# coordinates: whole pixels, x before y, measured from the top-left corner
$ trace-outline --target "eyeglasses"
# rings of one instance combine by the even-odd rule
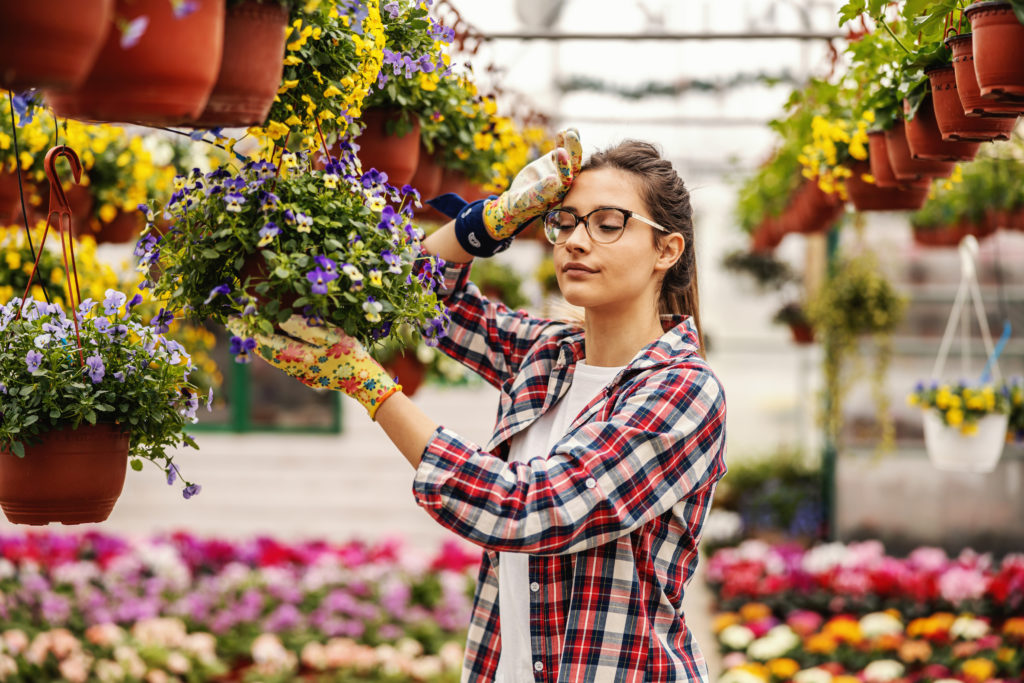
[[[634,218],[658,230],[667,233],[672,231],[652,221],[629,210],[615,207],[600,207],[583,216],[579,216],[567,209],[556,209],[548,211],[543,217],[545,237],[554,245],[564,244],[581,221],[592,241],[602,244],[609,244],[618,240],[623,233],[629,219]]]

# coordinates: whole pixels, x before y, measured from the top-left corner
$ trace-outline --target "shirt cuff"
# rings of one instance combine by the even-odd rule
[[[417,468],[413,484],[413,492],[417,502],[421,507],[438,508],[443,507],[442,490],[461,465],[473,454],[482,450],[475,444],[465,441],[456,434],[438,425],[421,456],[420,464]]]

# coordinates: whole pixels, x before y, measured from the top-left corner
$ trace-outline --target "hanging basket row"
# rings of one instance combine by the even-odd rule
[[[45,3],[6,3],[0,10],[0,75],[3,87],[17,90],[33,87],[44,88],[46,99],[58,116],[85,120],[126,122],[147,125],[179,125],[199,127],[244,126],[264,123],[281,81],[288,12],[282,5],[251,0],[226,8],[225,0],[206,0],[195,5],[189,13],[177,17],[169,0],[57,0]],[[126,39],[118,25],[141,29],[136,43]]]

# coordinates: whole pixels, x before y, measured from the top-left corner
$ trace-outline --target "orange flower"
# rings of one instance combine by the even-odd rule
[[[832,679],[832,683],[862,683],[858,677],[851,675],[847,675],[842,675],[836,676]]]
[[[734,612],[724,612],[715,615],[713,621],[713,629],[714,633],[718,634],[728,626],[741,623],[740,616]]]
[[[828,633],[817,633],[807,638],[805,642],[805,648],[808,652],[822,654],[829,654],[833,652],[838,645],[838,641],[836,637]]]
[[[903,634],[883,634],[873,640],[872,645],[874,649],[883,650],[895,650],[899,648],[904,639]]]
[[[744,622],[753,622],[771,616],[772,614],[771,608],[764,604],[755,602],[743,605],[740,610],[740,615]]]
[[[977,681],[986,681],[992,677],[995,671],[995,665],[991,660],[980,658],[974,658],[964,661],[961,666],[961,669],[966,676]]]
[[[778,658],[769,661],[767,664],[769,670],[774,677],[782,679],[789,679],[800,670],[800,664],[791,658]]]
[[[1014,618],[1010,618],[1005,622],[1002,630],[1004,635],[1008,637],[1024,639],[1024,618],[1018,617]]]
[[[746,671],[766,681],[771,677],[768,669],[765,665],[755,662],[747,662],[735,668]]]
[[[833,636],[839,640],[851,644],[856,644],[862,641],[863,639],[859,623],[852,618],[840,617],[832,619],[824,625],[822,632]]]
[[[964,659],[969,658],[977,654],[980,649],[976,641],[953,642],[952,651],[953,656],[958,659]]]
[[[903,662],[908,664],[916,662],[928,662],[932,656],[932,649],[928,642],[921,640],[906,640],[899,648],[899,657]]]

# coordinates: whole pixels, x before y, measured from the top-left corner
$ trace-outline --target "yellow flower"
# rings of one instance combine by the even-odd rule
[[[963,423],[964,416],[963,412],[958,408],[951,408],[946,414],[947,423],[952,427],[958,427]]]
[[[977,681],[987,681],[992,677],[995,672],[995,665],[991,660],[980,658],[973,658],[962,662],[961,669],[965,675]]]
[[[774,677],[782,679],[790,679],[800,668],[799,663],[790,658],[779,658],[768,661],[767,665],[770,672]]]
[[[323,94],[325,98],[335,97],[343,94],[342,91],[332,84],[327,88],[325,89]]]

